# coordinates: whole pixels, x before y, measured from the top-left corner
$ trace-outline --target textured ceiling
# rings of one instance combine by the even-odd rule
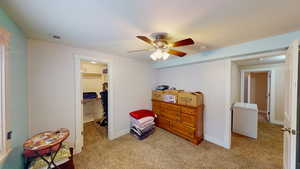
[[[138,58],[149,58],[149,52],[142,52],[133,54],[126,51],[130,50],[141,49],[149,46],[134,37],[137,35],[149,35],[154,32],[168,32],[174,41],[182,38],[191,37],[197,42],[196,46],[185,47],[180,49],[190,54],[201,52],[201,44],[208,46],[208,50],[218,48],[288,32],[300,29],[299,13],[300,1],[298,0],[185,0],[79,0],[1,0],[0,5],[16,22],[27,35],[29,38],[54,41],[79,47],[95,49],[123,56]],[[54,34],[60,35],[62,40],[55,40],[50,37]]]

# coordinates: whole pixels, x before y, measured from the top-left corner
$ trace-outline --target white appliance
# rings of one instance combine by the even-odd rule
[[[253,138],[257,139],[258,121],[258,109],[256,104],[242,103],[235,103],[233,106],[233,132]]]

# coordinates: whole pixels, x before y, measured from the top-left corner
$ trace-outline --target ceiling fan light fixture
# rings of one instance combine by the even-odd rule
[[[155,61],[158,60],[165,60],[169,58],[170,54],[169,54],[166,52],[160,49],[157,49],[155,52],[150,55],[151,59]]]
[[[192,38],[189,38],[181,40],[174,42],[169,42],[169,38],[167,37],[167,33],[163,33],[159,32],[160,33],[155,33],[150,36],[154,37],[151,39],[146,36],[136,36],[137,38],[150,45],[155,49],[156,49],[150,56],[152,60],[156,61],[157,60],[165,60],[169,58],[170,54],[176,56],[180,57],[184,57],[187,53],[177,50],[172,49],[170,48],[186,46],[195,44],[195,43]],[[143,50],[136,50],[139,51],[145,51]]]
[[[151,54],[150,57],[154,62],[155,60],[156,62],[157,58],[155,54],[155,52]]]
[[[162,60],[163,58],[163,60],[167,60],[169,57],[171,55],[165,52],[163,52]]]

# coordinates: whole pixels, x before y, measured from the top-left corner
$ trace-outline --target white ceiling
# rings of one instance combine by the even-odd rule
[[[204,44],[209,47],[208,50],[223,47],[248,41],[297,30],[300,30],[299,12],[300,0],[188,0],[0,0],[1,6],[16,22],[27,35],[29,38],[56,41],[50,37],[54,34],[59,35],[63,38],[57,42],[68,44],[79,47],[95,49],[123,56],[138,58],[149,58],[150,52],[144,52],[132,54],[127,53],[128,50],[142,49],[149,46],[134,37],[137,35],[149,35],[154,32],[168,32],[174,41],[185,38],[192,37],[199,45],[181,48],[190,54],[196,53],[201,51],[200,45]]]

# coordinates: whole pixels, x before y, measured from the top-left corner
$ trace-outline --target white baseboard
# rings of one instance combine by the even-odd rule
[[[275,124],[280,125],[284,125],[283,121],[273,120],[272,120],[269,122]]]
[[[119,131],[113,134],[115,135],[111,136],[113,137],[109,139],[112,140],[127,134],[129,133],[129,127],[128,129],[124,129]]]
[[[257,139],[257,131],[253,131],[252,133],[247,131],[242,131],[237,129],[233,129],[233,131],[232,132],[245,136],[250,138]]]
[[[229,149],[229,148],[228,144],[227,146],[225,142],[218,139],[210,136],[208,135],[204,135],[204,140],[206,140],[207,141],[215,144],[225,148],[228,149]]]

